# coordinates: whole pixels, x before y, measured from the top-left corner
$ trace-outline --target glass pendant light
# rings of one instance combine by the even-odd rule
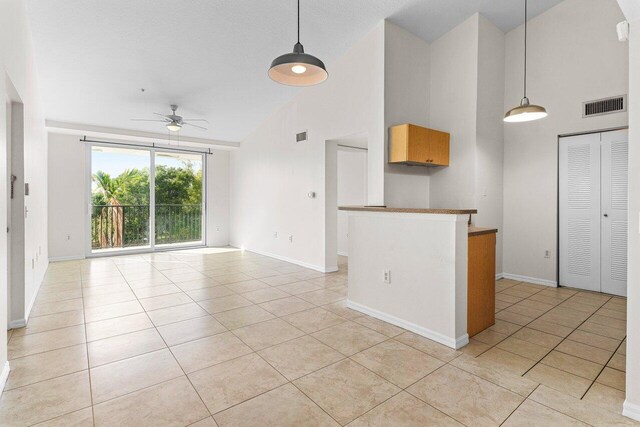
[[[298,0],[298,40],[293,49],[293,52],[282,55],[275,59],[272,63],[268,73],[270,78],[279,83],[292,86],[309,86],[321,83],[327,79],[328,75],[324,63],[319,59],[311,55],[304,53],[303,45],[300,42],[300,0]]]
[[[547,115],[546,109],[542,106],[531,104],[526,94],[527,74],[527,0],[525,0],[525,12],[524,35],[524,95],[519,106],[512,109],[507,112],[504,117],[504,122],[523,122],[541,119],[548,116]]]

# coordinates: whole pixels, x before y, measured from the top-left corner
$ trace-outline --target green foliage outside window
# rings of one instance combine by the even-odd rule
[[[92,207],[92,245],[94,249],[148,245],[149,215],[150,174],[148,168],[138,169],[127,169],[115,178],[102,171],[97,171],[93,176]],[[155,182],[156,239],[156,244],[184,242],[201,240],[202,196],[202,168],[196,169],[191,161],[181,161],[181,167],[156,165]]]

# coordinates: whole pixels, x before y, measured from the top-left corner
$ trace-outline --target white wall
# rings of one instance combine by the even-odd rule
[[[475,208],[475,179],[477,87],[478,77],[478,37],[479,15],[476,14],[432,43],[431,48],[431,97],[430,102],[431,120],[430,127],[450,133],[450,166],[433,169],[430,178],[430,208]]]
[[[31,191],[25,202],[29,212],[25,230],[25,249],[27,256],[24,264],[28,270],[20,308],[22,312],[13,314],[23,318],[27,316],[48,264],[47,243],[47,223],[46,218],[47,192],[46,135],[36,80],[36,69],[33,61],[31,41],[26,14],[26,6],[24,1],[2,1],[0,17],[0,102],[3,106],[0,118],[3,128],[6,123],[6,99],[24,103],[24,155],[26,160],[24,180],[30,184]],[[7,298],[6,267],[0,279],[0,370],[7,359],[6,346]],[[6,163],[3,156],[0,171],[2,178],[2,209],[6,209]],[[0,257],[6,260],[6,235],[0,241]],[[1,146],[4,152],[6,145],[6,133],[3,129],[0,133]],[[6,211],[1,218],[0,230],[6,228]]]
[[[434,42],[431,47],[431,127],[451,133],[450,166],[432,169],[430,177],[430,206],[434,208],[477,208],[478,214],[473,217],[474,225],[499,228],[496,249],[496,273],[502,272],[503,198],[503,135],[504,33],[483,16],[476,14]]]
[[[86,227],[87,204],[86,193],[87,144],[81,143],[79,135],[54,133],[50,132],[48,136],[49,150],[48,164],[49,174],[49,201],[48,210],[49,232],[49,255],[52,260],[73,259],[81,259],[85,257],[87,236]],[[229,151],[212,150],[213,154],[207,156],[207,246],[228,246],[229,220]]]
[[[338,147],[337,152],[337,202],[338,206],[350,206],[365,205],[367,196],[367,151],[361,149],[357,149]],[[346,211],[338,211],[338,224],[337,228],[338,232],[338,255],[348,255],[348,215]]]
[[[385,62],[384,77],[385,169],[384,184],[384,201],[387,206],[429,208],[429,168],[388,164],[388,130],[390,126],[406,123],[429,127],[430,73],[430,44],[393,23],[385,21],[384,57]]]
[[[503,114],[505,39],[505,34],[486,18],[480,15],[478,23],[478,69],[476,127],[475,202],[474,207],[478,208],[478,214],[474,216],[474,224],[478,226],[495,227],[499,230],[496,237],[496,273],[502,272],[503,210],[503,177],[504,157]]]
[[[207,246],[225,246],[229,245],[230,222],[229,211],[230,183],[229,180],[229,169],[230,155],[229,151],[224,151],[216,150],[213,155],[207,156]]]
[[[583,119],[581,113],[581,102],[628,93],[628,44],[617,42],[615,25],[624,18],[615,0],[567,0],[530,21],[528,43],[528,95],[532,102],[546,107],[549,115],[546,119],[527,123],[505,124],[504,181],[504,272],[551,282],[556,282],[557,212],[557,137],[561,134],[603,129],[627,125],[627,114],[615,114]],[[522,94],[523,53],[523,26],[506,34],[505,99],[505,110],[518,105]],[[551,250],[551,258],[544,258],[545,250]]]
[[[80,142],[78,135],[68,135],[49,133],[48,138],[49,151],[48,160],[49,178],[48,182],[49,202],[48,207],[49,237],[49,256],[52,261],[66,259],[79,259],[84,258],[86,245],[86,223],[87,203],[85,195],[86,189],[86,156],[85,145]]]
[[[458,349],[468,343],[467,326],[467,271],[468,231],[466,215],[413,214],[388,212],[365,212],[349,211],[349,227],[351,231],[348,279],[349,285],[348,306],[357,310],[404,328],[447,346]],[[383,270],[390,270],[390,285],[383,282]]]
[[[382,191],[387,206],[422,207],[479,208],[482,212],[476,219],[476,225],[502,228],[502,193],[504,34],[486,19],[476,14],[431,45],[392,23],[383,22],[355,46],[336,64],[330,66],[330,79],[322,85],[305,89],[289,104],[264,123],[232,154],[231,191],[232,244],[256,251],[280,257],[322,270],[335,269],[336,227],[335,210],[336,167],[334,142],[350,135],[365,134],[368,140],[368,204],[379,204]],[[387,164],[387,127],[402,123],[413,123],[451,132],[451,166],[446,168],[411,167]],[[299,145],[294,142],[293,135],[302,130],[309,130],[310,141]],[[318,191],[319,199],[307,199],[308,191]],[[501,248],[499,239],[497,269],[501,271]],[[369,70],[365,75],[354,70]],[[486,57],[479,61],[479,51]],[[380,171],[384,182],[381,188]],[[384,118],[380,122],[380,108]]]
[[[232,221],[231,244],[293,261],[320,270],[336,268],[335,259],[329,259],[325,234],[328,229],[333,236],[337,234],[337,222],[335,210],[335,200],[336,185],[328,186],[326,191],[325,174],[336,174],[325,170],[325,142],[353,135],[366,135],[369,145],[368,164],[368,204],[382,204],[384,198],[384,24],[381,22],[336,62],[328,65],[329,79],[321,85],[301,89],[299,94],[288,104],[276,112],[241,143],[241,148],[231,153],[231,215]],[[295,133],[308,129],[309,140],[302,143],[295,143]],[[308,198],[307,192],[316,192],[317,198]]]
[[[4,77],[0,77],[6,94],[9,83],[16,91],[11,95],[12,101],[24,104],[23,129],[13,129],[14,132],[23,132],[24,174],[20,179],[30,185],[30,195],[24,198],[24,203],[29,212],[24,225],[24,254],[25,282],[23,289],[20,283],[14,286],[21,288],[18,293],[15,288],[12,296],[13,302],[11,317],[14,321],[22,322],[27,317],[40,285],[48,264],[46,208],[47,204],[47,170],[46,159],[47,155],[46,136],[40,100],[37,89],[36,68],[33,62],[31,39],[26,15],[25,1],[3,2],[0,26],[0,49]]]
[[[623,414],[640,421],[640,261],[640,196],[640,4],[634,1],[621,0],[620,3],[624,8],[626,16],[631,22],[629,49],[629,146],[629,203],[628,272],[627,323],[626,400]]]

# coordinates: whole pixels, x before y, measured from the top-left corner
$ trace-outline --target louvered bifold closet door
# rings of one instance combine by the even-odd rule
[[[563,138],[560,144],[559,160],[560,242],[560,285],[575,287],[596,291],[600,291],[600,163],[600,134],[589,134]]]
[[[628,194],[628,132],[625,130],[602,133],[601,148],[601,180],[602,184],[601,199],[601,292],[626,296],[627,280],[627,270]]]

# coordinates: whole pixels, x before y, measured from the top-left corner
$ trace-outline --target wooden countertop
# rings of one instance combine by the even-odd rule
[[[484,228],[472,226],[470,226],[468,230],[468,235],[471,236],[475,236],[487,234],[497,233],[498,231],[497,229],[493,228]]]
[[[399,208],[379,206],[341,206],[337,209],[347,211],[363,211],[378,212],[401,213],[435,214],[446,214],[461,215],[476,214],[478,210],[474,209],[432,209],[410,208]]]

